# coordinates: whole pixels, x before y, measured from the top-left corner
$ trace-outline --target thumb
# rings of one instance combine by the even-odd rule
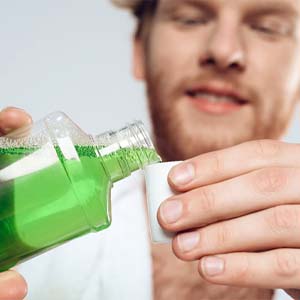
[[[23,299],[26,296],[27,292],[27,285],[24,279],[21,275],[14,271],[8,271],[0,273],[0,300],[19,300]]]
[[[8,107],[0,111],[0,135],[4,135],[7,134],[12,131],[21,127],[28,125],[32,123],[32,120],[29,114],[23,110],[18,108],[12,107]]]

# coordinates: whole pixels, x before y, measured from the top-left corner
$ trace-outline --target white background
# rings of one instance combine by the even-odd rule
[[[112,6],[108,0],[90,0],[86,1],[78,0],[1,0],[0,15],[0,108],[12,105],[22,107],[29,111],[35,119],[40,119],[50,112],[57,110],[65,111],[69,115],[84,129],[91,133],[99,133],[107,129],[117,128],[130,121],[137,119],[147,120],[143,85],[134,81],[131,75],[131,38],[134,27],[134,21],[129,14]]]
[[[93,134],[100,133],[108,129],[117,129],[126,123],[136,119],[142,119],[149,129],[143,85],[135,81],[131,74],[131,39],[134,28],[134,21],[128,13],[112,6],[109,0],[0,0],[0,46],[0,108],[12,105],[22,107],[29,111],[35,120],[40,119],[50,112],[57,110],[61,110],[65,112],[86,131]],[[298,118],[294,123],[286,139],[290,141],[299,141],[298,127]]]

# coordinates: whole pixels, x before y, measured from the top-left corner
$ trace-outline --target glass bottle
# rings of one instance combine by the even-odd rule
[[[111,224],[111,214],[110,193],[113,183],[130,175],[133,171],[160,160],[141,122],[131,124],[118,131],[111,131],[94,137],[85,133],[62,112],[54,112],[39,122],[17,130],[10,134],[0,138],[0,271],[5,270],[29,258],[72,239],[90,232],[103,230]]]

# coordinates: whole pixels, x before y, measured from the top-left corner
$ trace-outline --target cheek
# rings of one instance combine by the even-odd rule
[[[296,97],[299,97],[300,89],[300,47],[297,47],[296,51],[292,52],[288,57],[287,56],[285,62],[287,67],[285,79],[284,79],[286,83],[285,88],[287,96],[288,95],[292,98],[294,98],[295,93],[297,94]]]
[[[251,82],[260,89],[260,96],[262,101],[269,99],[269,102],[276,100],[281,101],[284,99],[291,99],[295,97],[295,94],[299,87],[300,83],[299,71],[300,65],[300,51],[299,47],[296,47],[292,41],[285,41],[276,43],[257,41],[256,42],[252,41],[250,50],[248,54],[248,64],[250,71]]]
[[[198,58],[201,51],[201,44],[199,40],[201,41],[201,37],[178,31],[171,26],[167,24],[165,25],[156,26],[153,31],[150,42],[150,53],[151,65],[150,67],[158,69],[164,72],[165,76],[177,77],[178,79],[187,77],[194,73],[198,66]]]

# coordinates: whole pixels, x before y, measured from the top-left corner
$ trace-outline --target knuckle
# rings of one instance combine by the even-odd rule
[[[232,229],[228,227],[224,221],[223,223],[219,223],[216,227],[215,238],[216,246],[224,248],[227,245],[225,244],[230,244],[230,241],[232,241]]]
[[[215,151],[210,153],[211,157],[211,168],[214,173],[219,174],[224,170],[224,164],[220,156],[220,152],[219,151]]]
[[[205,188],[200,188],[198,192],[199,192],[198,196],[199,201],[197,201],[197,205],[199,202],[199,206],[200,204],[202,210],[206,212],[214,212],[216,208],[216,198],[215,194],[212,189],[211,189],[207,187],[203,187]]]
[[[254,186],[259,193],[267,194],[279,192],[281,190],[287,185],[289,175],[287,170],[282,168],[266,168],[256,172],[254,176]]]
[[[249,259],[247,255],[241,253],[239,256],[238,261],[237,268],[235,268],[231,275],[233,281],[237,283],[242,283],[246,282],[248,277],[249,277],[250,271],[250,263]]]
[[[298,264],[297,257],[291,251],[287,250],[280,250],[282,251],[277,251],[275,252],[275,256],[274,271],[277,276],[283,277],[287,277],[292,276],[296,274],[298,269]]]
[[[298,209],[297,209],[292,205],[286,206],[278,206],[271,209],[271,213],[267,218],[267,222],[272,231],[276,233],[280,233],[283,231],[289,231],[298,227],[299,225],[299,214]]]
[[[264,159],[276,156],[281,152],[282,146],[282,142],[278,141],[270,140],[256,140],[258,141],[253,141],[254,145],[255,153],[260,157]]]

